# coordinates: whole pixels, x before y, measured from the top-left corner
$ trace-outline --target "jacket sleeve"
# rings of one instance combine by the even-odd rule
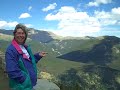
[[[34,55],[36,62],[36,63],[43,57],[38,54],[40,53],[38,53],[34,54]]]
[[[7,50],[5,56],[6,66],[6,70],[8,74],[9,78],[13,79],[19,83],[23,83],[25,81],[26,77],[22,72],[20,68],[19,69],[18,60],[17,62],[18,58],[16,52],[14,52],[11,50]]]

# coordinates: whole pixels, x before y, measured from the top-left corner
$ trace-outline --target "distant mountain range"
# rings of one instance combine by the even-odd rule
[[[29,38],[36,41],[46,43],[50,42],[56,39],[64,40],[69,39],[67,40],[72,39],[92,39],[95,37],[88,37],[90,36],[82,37],[69,37],[71,36],[67,37],[64,37],[56,35],[54,33],[46,31],[33,29],[34,28],[28,28],[28,38]],[[7,35],[12,35],[13,37],[13,30],[10,30],[0,29],[0,33]]]
[[[29,38],[36,41],[41,42],[47,43],[48,42],[52,41],[53,39],[50,33],[46,31],[35,30],[35,29],[30,28],[28,32],[29,32],[28,38]],[[8,30],[0,29],[0,33],[9,35],[13,35],[13,30]]]

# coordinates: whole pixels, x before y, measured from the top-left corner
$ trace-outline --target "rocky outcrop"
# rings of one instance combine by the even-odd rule
[[[44,79],[38,79],[37,81],[37,85],[33,88],[36,90],[60,90],[60,88],[54,83]]]

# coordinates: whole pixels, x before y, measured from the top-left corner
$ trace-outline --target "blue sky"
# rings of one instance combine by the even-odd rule
[[[14,29],[15,25],[19,23],[24,23],[27,27],[34,28],[38,30],[50,31],[58,35],[65,36],[73,36],[77,37],[88,36],[101,36],[105,35],[116,36],[120,37],[120,1],[118,0],[0,0],[0,29],[4,29],[8,30],[10,29]]]

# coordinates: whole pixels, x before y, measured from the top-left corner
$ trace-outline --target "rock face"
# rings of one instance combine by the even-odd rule
[[[38,79],[37,84],[34,88],[36,90],[60,90],[60,89],[55,83],[51,82],[47,81],[49,80],[42,79]]]

